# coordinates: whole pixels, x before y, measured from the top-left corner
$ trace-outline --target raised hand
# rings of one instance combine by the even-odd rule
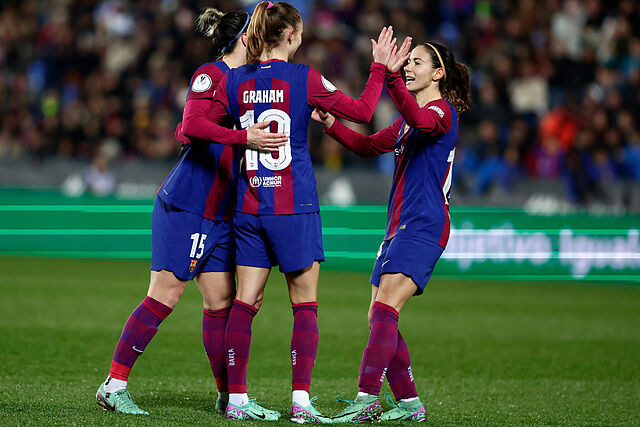
[[[393,28],[390,26],[382,29],[378,38],[377,42],[373,39],[371,39],[372,45],[372,53],[374,62],[378,62],[386,66],[391,56],[393,48],[395,47],[396,40],[393,36]]]
[[[327,129],[331,127],[335,121],[335,117],[332,114],[323,112],[323,111],[316,108],[312,113],[311,117],[313,120],[323,124],[323,126]]]
[[[247,129],[247,146],[248,148],[261,151],[272,152],[278,151],[278,147],[285,145],[288,139],[287,135],[279,133],[273,133],[262,131],[271,124],[271,122],[258,122]]]
[[[387,64],[387,69],[392,72],[398,72],[400,69],[407,61],[410,57],[411,53],[410,53],[412,38],[407,36],[400,48],[395,50],[391,56]]]

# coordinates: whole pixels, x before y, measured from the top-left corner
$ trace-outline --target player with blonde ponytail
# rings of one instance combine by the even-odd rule
[[[250,147],[266,151],[276,150],[285,140],[285,136],[260,131],[269,123],[259,123],[244,131],[234,131],[221,127],[222,131],[234,133],[236,141],[226,141],[226,146],[206,133],[213,124],[207,116],[217,83],[229,69],[243,65],[245,61],[246,30],[251,16],[241,10],[224,14],[214,9],[206,9],[197,19],[197,28],[213,42],[214,55],[218,61],[205,64],[197,69],[191,81],[182,121],[176,129],[176,137],[183,144],[179,160],[158,191],[152,217],[152,242],[151,275],[147,296],[127,320],[115,350],[108,377],[100,386],[96,394],[96,402],[105,409],[128,414],[148,414],[138,407],[127,390],[128,377],[133,365],[156,333],[159,325],[171,312],[181,297],[188,281],[194,278],[203,297],[203,342],[218,389],[218,396],[215,407],[218,412],[225,412],[228,398],[227,377],[225,362],[224,336],[231,303],[235,295],[235,248],[232,219],[234,208],[238,163],[237,146],[245,143]]]

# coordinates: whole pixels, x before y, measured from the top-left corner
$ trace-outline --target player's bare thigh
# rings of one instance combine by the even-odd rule
[[[305,302],[310,302],[317,301],[317,290],[320,265],[319,261],[314,261],[312,265],[304,269],[289,273],[285,273],[289,291],[290,300],[292,304],[297,304]]]
[[[203,308],[209,310],[216,310],[231,306],[236,293],[235,276],[235,272],[204,272],[197,275],[195,280],[203,299]]]
[[[150,283],[147,295],[152,298],[173,309],[180,299],[188,282],[179,279],[173,274],[175,273],[165,270],[161,270],[159,271],[151,271],[150,279]]]
[[[271,268],[254,267],[238,265],[236,267],[238,282],[236,297],[237,299],[258,309],[262,303],[264,290]]]

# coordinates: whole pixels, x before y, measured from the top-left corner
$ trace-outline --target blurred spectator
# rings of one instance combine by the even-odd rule
[[[612,180],[640,180],[640,131],[637,119],[640,115],[640,2],[629,0],[463,1],[323,0],[308,2],[296,1],[305,18],[304,42],[295,60],[312,65],[348,94],[357,95],[364,87],[371,57],[370,40],[384,25],[393,24],[398,39],[411,34],[415,44],[434,39],[449,45],[472,70],[473,110],[463,115],[454,173],[465,181],[469,192],[482,193],[497,184],[507,192],[524,172],[536,177],[565,178],[570,199],[579,204],[587,200],[587,193]],[[118,156],[174,161],[178,148],[172,133],[181,116],[190,76],[199,64],[211,61],[208,41],[194,33],[193,19],[201,8],[213,6],[225,11],[245,6],[250,10],[256,2],[185,0],[180,1],[122,0],[44,2],[35,0],[7,0],[0,3],[0,162],[23,158],[43,159],[58,156],[93,160],[96,172],[104,169],[98,147],[106,137],[117,141],[122,149]],[[389,157],[377,162],[357,161],[317,130],[310,132],[310,151],[315,162],[331,169],[358,165],[389,170]],[[391,123],[398,113],[385,93],[372,123],[360,130],[372,133]]]

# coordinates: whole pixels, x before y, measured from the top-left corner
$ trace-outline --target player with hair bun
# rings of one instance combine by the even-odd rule
[[[343,411],[333,418],[334,422],[358,422],[381,420],[425,421],[426,413],[414,384],[407,345],[398,330],[399,311],[412,296],[422,294],[436,263],[447,244],[450,229],[449,206],[452,167],[458,135],[458,114],[470,108],[469,77],[466,66],[456,62],[450,49],[435,43],[420,44],[409,53],[412,39],[408,38],[387,63],[387,87],[401,115],[392,125],[371,136],[364,136],[344,126],[331,115],[317,109],[312,117],[325,125],[325,132],[350,150],[365,158],[395,150],[396,162],[392,188],[389,200],[386,234],[377,256],[371,277],[372,295],[369,312],[370,336],[361,361],[358,396]],[[389,402],[395,407],[382,414],[379,396],[382,382],[386,376],[398,403]],[[398,71],[405,63],[406,84]]]
[[[219,83],[211,112],[212,117],[231,116],[239,127],[245,128],[256,121],[273,121],[272,129],[286,134],[289,138],[277,156],[246,148],[240,172],[235,221],[238,288],[229,317],[225,341],[230,394],[226,414],[227,418],[250,420],[277,420],[280,413],[262,407],[248,397],[246,386],[246,372],[250,347],[252,322],[262,302],[263,291],[272,267],[278,265],[287,282],[294,319],[291,346],[292,374],[292,404],[289,418],[293,421],[318,423],[332,422],[316,409],[309,397],[309,388],[318,345],[317,308],[317,288],[320,262],[324,261],[318,198],[313,168],[308,150],[308,126],[312,110],[317,107],[353,121],[367,122],[371,119],[383,87],[385,66],[395,46],[392,28],[383,28],[377,43],[373,40],[373,60],[370,77],[359,99],[353,99],[340,91],[318,72],[307,65],[289,63],[302,41],[303,22],[297,9],[288,3],[263,1],[255,7],[247,32],[247,65],[229,71]]]
[[[195,278],[203,299],[203,343],[219,390],[215,409],[221,413],[226,408],[228,397],[224,344],[224,336],[231,303],[235,295],[235,249],[232,220],[234,208],[238,165],[237,146],[242,145],[265,151],[277,150],[286,140],[286,135],[261,132],[269,123],[259,123],[242,132],[221,128],[235,139],[224,141],[225,145],[207,135],[212,123],[207,116],[218,81],[229,69],[245,64],[246,29],[251,17],[241,10],[224,14],[214,9],[206,9],[197,19],[197,28],[213,41],[213,47],[218,61],[205,64],[197,69],[191,81],[182,120],[176,130],[176,138],[183,143],[178,162],[159,189],[152,215],[152,246],[151,275],[147,296],[128,318],[116,347],[108,377],[100,386],[96,394],[97,403],[105,409],[128,414],[149,414],[137,406],[126,389],[130,371],[155,334],[160,323],[170,314],[182,295],[188,281]],[[231,127],[231,122],[220,120],[226,126]]]

